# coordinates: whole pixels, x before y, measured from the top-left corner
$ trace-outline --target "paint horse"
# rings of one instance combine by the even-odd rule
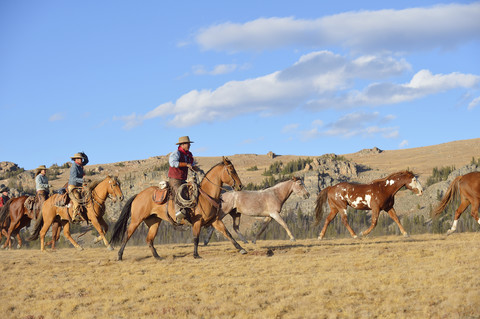
[[[106,176],[103,180],[94,182],[89,185],[85,202],[87,210],[87,215],[92,224],[99,233],[99,237],[97,237],[96,242],[102,240],[109,250],[113,250],[104,235],[108,230],[108,226],[103,217],[105,210],[105,202],[109,196],[115,202],[118,200],[122,201],[124,197],[117,177]],[[60,229],[55,227],[63,227],[64,235],[72,244],[77,250],[84,250],[72,237],[70,233],[70,224],[71,218],[69,208],[65,206],[57,206],[56,204],[61,196],[60,194],[55,194],[45,201],[42,209],[42,213],[38,221],[32,234],[27,240],[34,240],[40,237],[41,245],[41,251],[45,251],[45,235],[52,224],[52,249],[55,250],[55,242],[58,238]]]
[[[161,222],[163,220],[167,221],[176,226],[178,225],[175,220],[175,208],[173,196],[169,196],[165,203],[159,204],[155,202],[154,195],[158,187],[152,186],[144,190],[130,198],[125,205],[114,227],[111,243],[122,243],[118,253],[118,260],[122,260],[123,256],[123,252],[128,241],[139,225],[143,222],[148,226],[148,231],[146,240],[154,257],[159,260],[160,258],[154,246],[154,240]],[[211,225],[220,232],[233,243],[240,253],[245,254],[246,252],[233,238],[224,225],[220,217],[222,216],[219,199],[223,184],[226,184],[238,190],[242,189],[242,184],[233,165],[228,158],[224,157],[222,162],[216,165],[210,169],[200,183],[198,200],[190,218],[194,240],[194,247],[193,258],[199,258],[198,249],[199,235],[202,227]],[[130,225],[127,224],[130,218]]]
[[[454,216],[454,221],[452,227],[447,231],[447,235],[449,235],[456,231],[458,220],[467,207],[471,205],[471,216],[480,224],[479,214],[480,196],[480,172],[472,172],[470,173],[456,177],[451,183],[445,194],[439,204],[432,213],[433,217],[442,213],[450,202],[460,195],[460,199],[461,201],[459,206],[456,210]]]
[[[315,225],[319,224],[322,218],[323,212],[323,206],[327,201],[330,208],[330,213],[327,217],[318,238],[320,241],[325,235],[326,229],[335,216],[340,212],[342,221],[354,239],[358,237],[349,224],[347,218],[347,205],[359,210],[372,210],[371,226],[359,235],[366,236],[373,230],[377,223],[379,215],[382,210],[386,211],[389,215],[396,223],[404,236],[408,237],[407,233],[401,224],[394,208],[394,196],[403,186],[420,196],[423,192],[423,188],[413,173],[409,171],[401,171],[389,175],[384,178],[374,180],[368,184],[361,184],[342,182],[324,189],[318,194],[315,211],[316,215],[316,220]]]
[[[292,179],[281,182],[269,188],[258,191],[237,191],[227,192],[221,195],[222,203],[222,209],[224,216],[231,215],[233,219],[233,228],[240,238],[247,244],[247,239],[239,232],[240,218],[242,214],[254,217],[264,217],[264,221],[260,231],[256,234],[255,239],[251,241],[255,243],[271,221],[274,219],[285,229],[291,241],[295,241],[295,239],[285,222],[280,215],[281,210],[283,205],[292,193],[307,199],[310,195],[301,179],[292,176]],[[207,245],[213,233],[214,229],[210,228],[203,244]]]
[[[30,196],[21,196],[10,199],[1,209],[0,212],[0,218],[1,232],[6,238],[3,248],[11,248],[11,237],[16,236],[18,241],[17,248],[21,248],[22,244],[21,238],[19,234],[20,230],[25,227],[29,227],[32,219],[35,219],[35,210],[29,210],[25,207],[25,203]],[[0,236],[1,239],[1,233]]]

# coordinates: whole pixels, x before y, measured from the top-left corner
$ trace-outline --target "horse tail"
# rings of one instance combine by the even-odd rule
[[[323,216],[323,207],[327,200],[328,192],[331,187],[328,187],[324,189],[318,194],[316,201],[315,214],[315,221],[314,226],[318,226]]]
[[[128,220],[130,219],[132,202],[133,202],[137,195],[134,195],[128,200],[123,208],[121,213],[117,221],[114,226],[113,231],[113,233],[110,242],[112,244],[116,244],[122,242],[124,238],[127,228]]]
[[[0,208],[0,225],[4,225],[3,224],[7,219],[7,217],[9,217],[10,204],[12,200],[13,199],[11,199],[7,201],[4,206]]]
[[[34,230],[33,231],[29,237],[26,239],[29,241],[33,241],[37,239],[38,239],[40,231],[42,228],[44,224],[43,215],[44,214],[40,213],[37,219]]]
[[[459,187],[459,181],[462,176],[459,176],[453,180],[442,199],[439,204],[434,210],[432,213],[433,218],[434,217],[440,214],[444,210],[451,200],[452,200],[457,197],[457,195]]]

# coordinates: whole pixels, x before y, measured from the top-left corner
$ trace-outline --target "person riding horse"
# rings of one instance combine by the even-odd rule
[[[46,175],[47,169],[45,165],[41,165],[36,169],[35,173],[36,195],[35,206],[34,211],[34,215],[32,219],[36,219],[36,218],[40,212],[43,202],[48,199],[49,195],[49,189],[50,185],[48,183],[48,179]]]
[[[194,160],[192,153],[189,151],[191,143],[193,143],[188,136],[182,136],[176,144],[178,146],[177,150],[171,153],[169,157],[169,172],[168,170],[169,183],[172,188],[174,199],[180,186],[186,183],[189,168],[197,171],[198,169]],[[180,224],[182,220],[187,217],[187,213],[185,208],[179,206],[175,200],[176,222]]]
[[[80,221],[81,217],[82,219],[88,222],[88,219],[86,214],[86,210],[82,202],[83,200],[82,190],[85,183],[84,178],[85,173],[83,168],[89,161],[88,156],[82,152],[78,152],[71,158],[74,162],[70,169],[70,175],[68,185],[68,191],[69,197],[73,204],[73,214],[72,221]]]
[[[3,207],[7,202],[10,198],[8,195],[8,187],[2,185],[0,191],[0,207]]]

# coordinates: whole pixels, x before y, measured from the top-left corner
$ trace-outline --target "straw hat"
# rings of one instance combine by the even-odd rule
[[[195,143],[192,141],[190,141],[189,136],[182,136],[181,138],[180,136],[178,143],[175,144],[178,145],[186,143]]]
[[[36,169],[37,173],[38,172],[42,170],[47,170],[47,169],[45,165],[41,165],[37,168]]]
[[[73,160],[78,158],[83,159],[83,155],[80,153],[76,153],[75,155],[70,158]]]

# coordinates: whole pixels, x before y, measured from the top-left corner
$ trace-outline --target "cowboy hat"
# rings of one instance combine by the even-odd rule
[[[189,136],[182,136],[181,138],[180,136],[178,143],[175,144],[178,145],[186,143],[195,143],[192,141],[190,141]]]
[[[76,153],[75,155],[70,158],[73,160],[78,158],[82,159],[85,157],[80,153]]]
[[[40,165],[37,169],[36,167],[36,171],[47,170],[46,166],[44,165]]]

